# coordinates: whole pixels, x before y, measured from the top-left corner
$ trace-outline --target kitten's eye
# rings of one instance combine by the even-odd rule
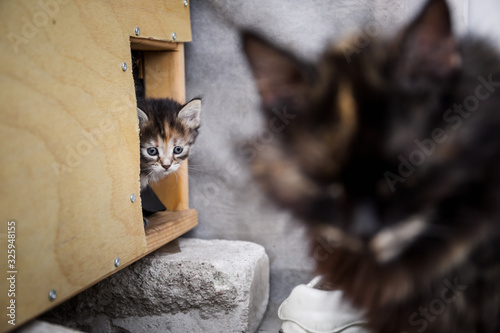
[[[152,156],[156,156],[158,155],[158,151],[157,148],[153,147],[149,147],[148,149],[147,147],[147,153]]]
[[[182,147],[178,146],[174,147],[174,151],[173,149],[174,154],[178,154],[182,153],[183,149]]]

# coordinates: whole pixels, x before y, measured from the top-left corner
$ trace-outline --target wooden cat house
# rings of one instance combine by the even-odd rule
[[[197,224],[197,212],[188,206],[187,164],[183,165],[181,171],[155,186],[154,190],[168,210],[149,217],[150,225],[145,232],[143,228],[139,180],[139,141],[131,50],[141,50],[140,74],[144,81],[146,97],[172,97],[183,103],[185,98],[184,43],[191,40],[189,4],[186,0],[39,0],[0,1],[0,55],[1,137],[0,206],[2,263],[1,304],[3,311],[0,330],[7,331],[15,328],[133,262],[191,229]]]

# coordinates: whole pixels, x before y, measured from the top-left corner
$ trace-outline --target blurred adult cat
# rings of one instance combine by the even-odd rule
[[[262,189],[279,205],[291,211],[309,226],[313,256],[317,262],[317,272],[325,275],[329,284],[342,290],[354,305],[364,310],[374,332],[500,332],[500,136],[500,55],[483,40],[469,37],[458,39],[453,35],[448,4],[443,0],[428,0],[420,14],[393,38],[373,38],[366,47],[357,48],[346,57],[349,41],[327,47],[317,63],[309,63],[249,31],[243,34],[243,45],[262,100],[262,110],[268,122],[279,109],[297,117],[274,135],[269,144],[260,146],[253,157],[253,172]]]

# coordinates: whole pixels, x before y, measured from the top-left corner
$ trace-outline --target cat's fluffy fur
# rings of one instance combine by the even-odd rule
[[[141,170],[140,174],[141,190],[147,186],[150,182],[156,182],[167,175],[172,173],[178,170],[180,163],[188,157],[193,143],[195,142],[200,124],[201,99],[194,99],[184,105],[168,98],[147,98],[143,99],[139,99],[137,104],[138,108],[137,111],[139,120],[140,140],[140,162]]]
[[[449,10],[445,0],[429,0],[419,15],[397,36],[385,39],[373,38],[368,45],[360,48],[346,42],[327,48],[316,64],[308,63],[252,33],[243,33],[243,44],[262,99],[262,109],[270,126],[277,113],[287,113],[288,125],[274,131],[272,143],[261,145],[253,159],[253,174],[264,190],[275,202],[291,211],[309,226],[312,243],[312,255],[316,260],[318,273],[324,274],[332,287],[342,289],[353,304],[365,311],[371,331],[383,333],[404,332],[500,332],[500,56],[485,41],[469,38],[459,40],[452,34]]]

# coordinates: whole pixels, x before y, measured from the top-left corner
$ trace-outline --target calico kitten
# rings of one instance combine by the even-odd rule
[[[429,0],[419,15],[397,36],[385,39],[373,38],[368,45],[360,48],[348,42],[328,47],[317,63],[308,63],[252,33],[243,33],[243,45],[262,100],[262,109],[275,136],[270,143],[260,144],[252,157],[255,178],[267,194],[278,204],[291,211],[308,225],[312,241],[312,254],[317,263],[317,273],[324,274],[331,287],[343,289],[348,300],[366,312],[372,332],[500,332],[500,55],[484,41],[472,38],[458,39],[452,34],[449,10],[445,0]],[[277,128],[276,119],[287,119],[285,125]]]
[[[201,99],[194,99],[183,106],[174,100],[167,98],[158,99],[152,98],[147,98],[143,99],[139,99],[137,105],[137,111],[139,120],[140,138],[140,174],[141,192],[150,182],[156,182],[168,175],[178,170],[181,162],[188,158],[191,148],[197,137],[200,124]]]

